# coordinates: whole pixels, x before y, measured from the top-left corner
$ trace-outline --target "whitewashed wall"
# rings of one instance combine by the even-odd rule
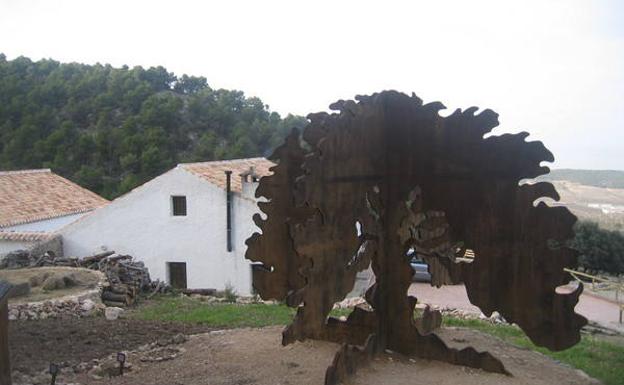
[[[210,288],[223,289],[229,283],[242,295],[251,294],[251,270],[249,261],[244,259],[246,247],[244,241],[257,229],[251,218],[258,208],[253,200],[242,198],[240,194],[233,194],[232,215],[232,233],[233,251],[228,253],[226,249],[226,192],[221,189],[178,167],[160,176],[61,230],[65,256],[87,256],[106,249],[133,256],[145,262],[153,279],[168,280],[167,262],[186,262],[188,288]],[[185,195],[187,200],[187,216],[171,216],[171,195]]]
[[[1,230],[14,231],[25,231],[48,232],[52,232],[58,230],[67,225],[73,222],[88,213],[84,213],[72,214],[54,218],[33,222],[11,226],[6,227]]]
[[[13,241],[4,240],[0,240],[0,256],[3,256],[9,252],[22,249],[25,250],[31,247],[36,242]]]

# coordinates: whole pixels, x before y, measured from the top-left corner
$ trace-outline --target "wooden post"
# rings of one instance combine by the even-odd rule
[[[8,331],[9,322],[8,317],[8,296],[11,286],[11,285],[4,281],[0,281],[0,385],[11,385],[11,373],[9,352]]]

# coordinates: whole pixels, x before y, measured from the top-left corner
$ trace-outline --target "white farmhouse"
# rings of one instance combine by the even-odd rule
[[[107,200],[54,173],[49,169],[38,169],[36,170],[4,171],[0,172],[0,256],[12,251],[20,249],[28,249],[41,242],[51,240],[54,236],[55,231],[76,220],[91,211],[107,204]]]
[[[258,210],[254,195],[259,177],[269,174],[269,168],[275,164],[263,158],[234,160],[182,164],[118,198],[106,206],[60,230],[63,239],[64,255],[81,257],[109,250],[122,254],[128,254],[145,263],[153,279],[159,279],[179,288],[212,288],[221,290],[230,284],[241,296],[252,293],[250,262],[244,258],[246,249],[245,240],[257,229],[251,218]]]

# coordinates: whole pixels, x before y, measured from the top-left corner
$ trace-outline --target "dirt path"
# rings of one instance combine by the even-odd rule
[[[182,345],[184,352],[174,360],[157,363],[143,363],[131,355],[133,370],[123,376],[95,381],[83,374],[75,380],[82,384],[141,385],[147,384],[164,385],[322,385],[325,371],[339,345],[325,342],[309,341],[284,347],[280,345],[281,326],[261,329],[239,329],[193,336],[189,341]],[[446,385],[457,384],[460,378],[462,385],[493,384],[509,385],[528,384],[553,384],[572,385],[593,384],[597,383],[575,369],[559,364],[547,357],[529,350],[517,348],[485,334],[465,329],[445,329],[441,336],[455,347],[463,347],[469,344],[481,350],[487,349],[503,361],[512,376],[500,375],[443,363],[385,354],[376,359],[369,367],[361,369],[350,385],[393,385],[417,383]]]

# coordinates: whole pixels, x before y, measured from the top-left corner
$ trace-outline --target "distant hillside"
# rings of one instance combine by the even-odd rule
[[[51,60],[32,61],[24,57],[8,60],[0,53],[0,170],[47,168],[107,198],[113,198],[152,178],[182,162],[203,161],[267,155],[293,127],[306,124],[305,118],[291,115],[283,118],[255,97],[247,97],[240,91],[210,88],[205,77],[178,76],[161,67],[114,68],[109,65],[64,64]]]
[[[540,180],[560,180],[567,181],[589,186],[624,189],[624,171],[614,170],[592,170],[570,169],[556,169],[551,171],[548,175],[543,176],[537,179]]]
[[[567,207],[581,220],[596,222],[603,228],[611,230],[617,230],[624,231],[624,189],[615,189],[583,185],[578,183],[566,181],[557,180],[552,182],[555,186],[560,196],[560,202],[549,204],[564,205]]]
[[[624,231],[624,171],[608,170],[555,169],[547,175],[539,177],[536,181],[549,181],[554,184],[561,198],[555,205],[565,205],[581,220],[596,222],[604,229]]]

